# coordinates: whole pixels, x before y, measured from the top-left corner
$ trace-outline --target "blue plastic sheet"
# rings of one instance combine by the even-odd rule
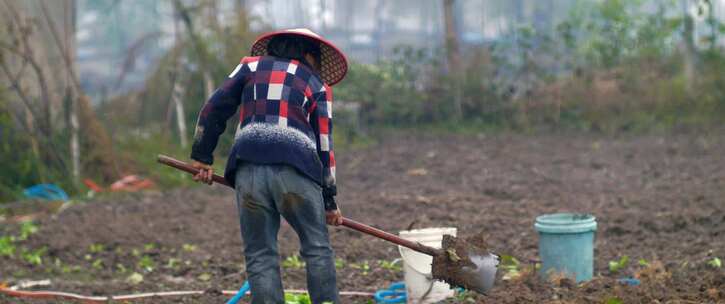
[[[27,188],[23,192],[25,197],[31,199],[42,199],[54,201],[60,200],[61,201],[67,201],[69,198],[67,194],[59,187],[53,184],[40,184]]]

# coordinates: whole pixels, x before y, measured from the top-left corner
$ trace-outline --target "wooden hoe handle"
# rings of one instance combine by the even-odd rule
[[[378,229],[344,217],[342,225],[355,230],[393,243],[432,256],[437,255],[439,250],[419,243],[404,239],[398,236]]]
[[[187,163],[165,155],[160,154],[156,157],[158,162],[166,165],[189,173],[195,176],[200,170],[196,168]],[[227,182],[225,178],[217,174],[213,174],[212,179],[215,182],[227,186],[234,188]]]
[[[342,225],[352,229],[411,249],[432,256],[437,254],[439,250],[433,248],[422,244],[404,239],[398,236],[381,230],[361,223],[347,218],[343,217]],[[195,168],[187,163],[173,158],[169,156],[159,154],[157,158],[157,162],[167,165],[194,175],[198,173],[199,169]],[[214,173],[212,180],[217,183],[231,187],[233,187],[221,176]]]

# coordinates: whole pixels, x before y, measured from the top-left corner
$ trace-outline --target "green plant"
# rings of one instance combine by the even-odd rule
[[[379,259],[378,264],[381,268],[394,272],[398,272],[402,271],[402,268],[400,264],[401,259],[396,259],[392,261],[380,260]]]
[[[304,293],[304,294],[285,293],[285,304],[310,304],[312,303],[310,298],[308,294]]]
[[[157,247],[155,243],[148,243],[144,245],[144,251],[151,251],[156,249]]]
[[[370,269],[369,262],[366,260],[360,263],[354,263],[350,264],[350,266],[351,268],[361,270],[362,272],[361,274],[364,276],[368,275],[371,268]]]
[[[126,278],[126,281],[132,284],[138,284],[144,281],[144,276],[141,274],[140,273],[134,272]]]
[[[608,264],[610,272],[615,273],[627,267],[629,261],[629,257],[627,255],[623,255],[619,260],[613,261],[609,261],[609,264]]]
[[[345,264],[344,260],[340,258],[336,258],[335,261],[335,268],[337,269],[341,269],[343,268]]]
[[[23,249],[21,255],[24,260],[29,263],[37,266],[42,265],[43,261],[42,257],[46,253],[47,249],[45,246],[41,248],[35,250],[31,250]]]
[[[182,250],[188,252],[192,252],[196,250],[198,246],[191,244],[186,243],[182,245]]]
[[[716,257],[715,257],[709,261],[708,262],[707,264],[715,268],[721,268],[722,266],[722,262],[720,258]]]
[[[648,267],[649,266],[649,262],[646,260],[642,258],[643,259],[639,259],[638,262],[639,265],[644,267]]]
[[[508,280],[516,278],[521,275],[519,270],[520,262],[514,257],[510,255],[501,255],[500,260],[499,268],[503,270],[504,274],[503,279]]]
[[[305,263],[301,260],[299,256],[295,254],[296,255],[289,256],[282,262],[282,266],[286,268],[294,268],[299,269],[305,267]]]
[[[138,173],[153,180],[159,187],[163,188],[185,186],[194,186],[195,184],[188,174],[172,168],[157,167],[155,158],[151,157],[132,157],[136,155],[153,155],[162,152],[176,158],[183,159],[187,156],[180,151],[184,151],[169,136],[156,132],[152,132],[145,136],[128,135],[118,139],[117,144],[117,149],[123,154],[127,155],[128,159],[133,159],[139,169]],[[229,136],[221,136],[220,141],[225,140]]]
[[[475,303],[475,301],[471,296],[468,290],[461,290],[457,292],[456,291],[455,297],[458,303],[468,302],[469,303]]]
[[[20,230],[20,234],[17,239],[22,241],[27,239],[30,235],[37,233],[38,229],[38,226],[36,225],[31,221],[23,221],[21,225]]]
[[[121,273],[125,273],[127,270],[127,269],[123,264],[119,263],[117,263],[116,266],[117,271]]]
[[[66,274],[70,273],[74,270],[72,270],[72,266],[68,265],[64,265],[62,266],[61,267],[61,273]]]
[[[213,276],[209,273],[201,273],[197,278],[202,281],[209,281],[212,277]]]
[[[624,302],[620,299],[616,297],[609,297],[603,302],[606,304],[623,304]]]
[[[96,259],[92,264],[92,268],[97,269],[102,269],[103,267],[103,260],[101,259]]]
[[[179,259],[175,258],[169,258],[165,266],[167,268],[173,269],[177,268],[180,261]]]
[[[155,263],[153,259],[149,256],[147,255],[143,255],[137,263],[137,267],[148,272],[152,272],[153,271],[155,267]]]
[[[11,257],[14,255],[16,248],[14,244],[15,238],[12,236],[2,236],[4,237],[0,237],[0,256],[7,256]]]
[[[15,105],[11,104],[10,99],[5,97],[4,88],[0,88],[0,139],[0,161],[3,165],[0,175],[0,203],[23,199],[23,188],[46,181],[52,181],[70,194],[74,193],[73,181],[63,162],[63,149],[37,149],[38,143],[43,147],[48,146],[61,147],[62,132],[54,131],[43,132],[44,136],[36,136],[36,130],[28,132],[16,122],[19,118],[13,109]],[[4,35],[0,35],[1,39],[6,42]],[[8,59],[0,58],[0,61]]]
[[[83,269],[81,266],[75,265],[70,265],[66,264],[61,266],[61,273],[66,274],[74,272],[79,272]]]
[[[89,247],[89,251],[94,254],[99,253],[105,250],[105,246],[102,244],[91,244]]]

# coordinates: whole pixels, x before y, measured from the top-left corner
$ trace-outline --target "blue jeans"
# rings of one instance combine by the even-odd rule
[[[246,164],[237,169],[235,186],[243,241],[247,275],[250,285],[253,304],[284,304],[284,293],[281,280],[277,240],[281,214],[299,236],[301,247],[300,254],[306,263],[307,286],[312,303],[339,303],[333,252],[331,248],[325,218],[324,204],[320,186],[291,167],[280,165],[264,165]]]

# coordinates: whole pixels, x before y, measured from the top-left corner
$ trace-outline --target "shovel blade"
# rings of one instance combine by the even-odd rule
[[[470,254],[469,257],[471,261],[475,265],[474,267],[464,266],[461,270],[461,279],[465,281],[468,289],[484,294],[490,290],[494,285],[497,269],[499,262],[499,258],[497,255],[490,253],[479,255]]]
[[[493,287],[499,262],[499,257],[488,250],[483,239],[479,237],[477,238],[461,239],[448,235],[444,235],[442,242],[442,249],[433,257],[432,272],[434,278],[448,283],[454,286],[462,287],[469,290],[484,294]]]

